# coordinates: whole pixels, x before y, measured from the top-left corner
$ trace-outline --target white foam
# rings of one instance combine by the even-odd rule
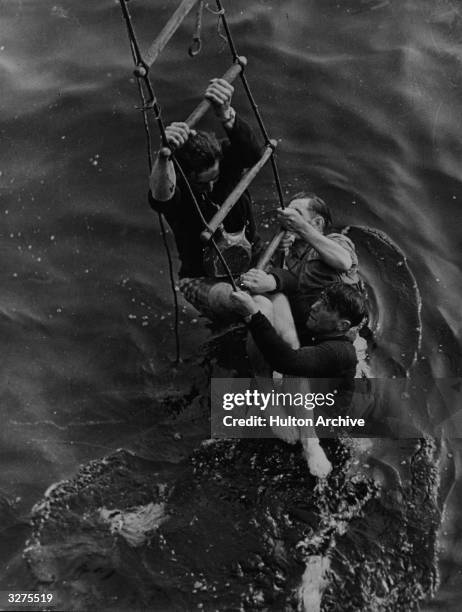
[[[325,574],[329,568],[330,562],[328,558],[317,555],[309,556],[306,562],[306,568],[302,578],[302,582],[299,588],[299,601],[302,606],[302,610],[306,612],[320,612],[322,593],[326,585]]]
[[[164,503],[156,504],[151,503],[133,508],[129,510],[109,509],[103,507],[99,509],[100,516],[103,521],[109,524],[111,533],[116,533],[124,537],[129,544],[134,547],[142,545],[147,539],[150,533],[154,531],[166,520]]]

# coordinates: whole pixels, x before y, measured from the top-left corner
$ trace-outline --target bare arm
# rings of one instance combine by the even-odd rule
[[[174,195],[176,184],[176,175],[173,163],[170,156],[170,150],[167,148],[162,148],[159,152],[155,160],[149,181],[151,193],[155,200],[163,202],[170,200]]]
[[[174,122],[167,127],[165,131],[167,141],[170,148],[162,147],[159,151],[153,166],[149,181],[151,193],[154,199],[162,202],[170,200],[174,195],[176,184],[176,175],[173,163],[171,159],[171,150],[182,147],[187,141],[190,135],[195,133],[186,123],[178,122]]]
[[[348,271],[351,267],[353,263],[350,253],[342,246],[335,241],[324,235],[315,227],[306,221],[296,209],[289,206],[283,210],[278,211],[278,216],[281,223],[286,230],[294,232],[303,240],[313,247],[319,254],[322,260],[335,269],[341,271]]]
[[[336,242],[323,234],[314,227],[305,222],[305,227],[299,233],[300,237],[314,247],[321,257],[327,264],[339,271],[348,271],[352,265],[352,260],[350,255],[346,249]]]

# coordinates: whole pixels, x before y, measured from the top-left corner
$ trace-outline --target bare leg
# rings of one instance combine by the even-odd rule
[[[294,349],[300,348],[300,344],[292,314],[289,302],[284,294],[276,294],[269,297],[258,295],[253,296],[254,301],[260,310],[268,319],[280,336]],[[320,446],[314,430],[310,432],[300,432],[298,428],[294,426],[285,427],[281,426],[272,426],[273,433],[279,438],[289,443],[294,443],[301,440],[308,465],[311,473],[318,477],[326,477],[331,469],[331,465]],[[255,378],[260,388],[268,393],[273,387],[273,374],[272,370],[257,347],[253,339],[249,333],[247,340],[247,351]],[[221,314],[234,311],[230,298],[233,289],[228,283],[218,282],[211,287],[208,294],[208,306],[214,312]],[[274,406],[271,410],[271,415],[283,418],[287,416],[286,412],[282,407]]]
[[[273,318],[273,325],[280,336],[282,338],[294,349],[300,348],[300,344],[289,302],[286,296],[281,293],[277,293],[268,297],[272,304]]]
[[[255,303],[270,322],[281,337],[294,349],[298,349],[300,345],[293,318],[289,302],[284,294],[277,294],[270,296],[254,295],[253,298]],[[272,377],[272,371],[266,362],[250,335],[247,342],[247,349],[250,361],[255,374],[261,376]]]
[[[303,448],[305,457],[311,474],[319,478],[326,478],[333,468],[320,444],[314,427],[307,426],[300,429],[300,438]],[[311,388],[309,379],[299,379],[299,391],[304,394],[309,393]],[[297,407],[295,411],[305,412],[305,414],[296,414],[300,417],[306,416],[306,412],[303,407]]]
[[[314,428],[305,428],[301,431],[295,426],[288,427],[272,426],[273,434],[289,443],[294,443],[300,439],[311,475],[321,478],[327,477],[331,470],[332,466],[321,447]],[[280,336],[294,349],[300,348],[300,344],[289,302],[285,295],[279,293],[269,296],[255,295],[253,298],[259,309],[268,319]],[[273,373],[249,333],[247,341],[247,350],[254,374],[259,386],[267,392],[273,388]],[[209,303],[212,308],[221,312],[225,309],[232,309],[230,298],[232,287],[226,283],[217,283],[211,290],[209,296]],[[287,416],[285,409],[274,405],[271,410],[271,415],[283,418]],[[309,379],[300,379],[300,391],[305,393],[310,391]],[[299,414],[300,418],[307,414]]]
[[[225,316],[234,312],[233,306],[231,302],[231,294],[233,290],[232,286],[226,282],[215,282],[210,288],[208,295],[208,307],[212,313],[215,313],[219,316]]]
[[[261,390],[267,393],[271,392],[274,387],[273,374],[272,370],[257,347],[250,333],[247,338],[247,351],[254,375],[255,380]],[[271,428],[274,434],[279,438],[289,443],[295,443],[299,438],[297,427],[292,427],[272,426]],[[273,304],[266,296],[256,295],[253,298],[261,313],[265,315],[274,327],[274,319]],[[278,416],[283,419],[287,416],[284,410],[277,406],[272,406],[268,411],[268,416]]]

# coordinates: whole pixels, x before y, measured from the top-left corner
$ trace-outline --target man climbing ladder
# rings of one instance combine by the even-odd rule
[[[233,287],[226,279],[226,271],[210,244],[204,244],[200,237],[204,227],[201,217],[208,223],[239,182],[245,169],[254,166],[261,158],[261,148],[248,124],[237,115],[231,104],[234,88],[225,79],[212,79],[205,93],[205,99],[211,103],[215,115],[222,125],[227,137],[224,141],[219,142],[213,133],[192,130],[186,122],[174,122],[165,129],[169,148],[161,147],[154,164],[150,179],[150,202],[153,208],[164,215],[174,234],[181,263],[179,286],[186,299],[199,310],[212,318],[227,319],[235,309],[230,298]],[[259,240],[256,231],[250,195],[246,189],[235,203],[218,231],[217,243],[232,275],[236,277],[249,268],[258,252]],[[177,177],[170,150],[175,150],[175,157],[185,174],[202,214],[198,214],[191,196],[182,176]]]
[[[166,203],[171,199],[175,202],[178,194],[179,200],[190,200],[196,212],[195,225],[202,223],[200,236],[207,246],[204,260],[199,264],[197,245],[194,249],[196,259],[192,261],[193,275],[188,277],[196,280],[182,283],[183,293],[201,310],[214,317],[222,315],[227,318],[230,308],[228,285],[209,278],[225,277],[232,288],[236,289],[235,277],[251,263],[252,249],[248,241],[249,237],[255,244],[255,233],[247,188],[267,161],[271,161],[280,206],[284,207],[282,191],[274,154],[276,141],[270,140],[244,73],[247,60],[238,55],[220,0],[216,0],[218,19],[225,31],[233,61],[231,68],[219,79],[215,79],[207,91],[207,96],[189,116],[184,123],[165,127],[149,75],[149,70],[191,9],[199,3],[198,15],[193,43],[195,55],[200,47],[200,31],[201,15],[204,3],[197,0],[183,0],[146,53],[142,57],[126,0],[119,0],[127,27],[142,106],[151,175],[151,202],[155,210],[165,212],[174,232],[182,264],[180,275],[190,274],[183,269],[187,259],[183,246],[189,242],[179,224],[180,219]],[[241,151],[234,164],[234,172],[222,171],[226,164],[226,150],[216,146],[208,167],[199,167],[199,176],[206,169],[210,174],[197,177],[197,169],[190,164],[191,156],[187,159],[185,172],[174,151],[175,146],[182,148],[191,140],[191,130],[211,106],[224,121],[231,147],[233,140],[243,135],[248,126],[235,117],[230,105],[232,90],[230,83],[239,75],[264,139],[263,153],[258,158],[251,153],[253,164],[246,173],[242,172],[248,163]],[[152,111],[157,122],[163,145],[153,172],[149,116]],[[202,179],[210,183],[210,177],[217,180],[212,195],[218,197],[216,202],[197,184]],[[159,212],[159,220],[169,262],[171,284],[174,289],[173,267],[166,239],[162,216]],[[174,290],[177,361],[179,358],[178,307],[176,293]],[[211,200],[207,205],[217,209],[211,220],[208,210],[205,217],[202,208],[208,208],[202,201]],[[215,163],[218,162],[218,175],[213,177]],[[206,269],[210,277],[201,276]],[[238,168],[241,175],[233,177]],[[209,297],[210,288],[215,289]]]

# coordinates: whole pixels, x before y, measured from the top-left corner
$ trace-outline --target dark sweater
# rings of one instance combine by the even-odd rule
[[[248,327],[257,346],[272,369],[287,375],[310,378],[325,378],[352,379],[355,375],[357,360],[355,350],[351,342],[344,336],[314,339],[312,346],[304,346],[299,349],[292,349],[277,333],[266,317],[260,313],[255,313],[249,322]]]
[[[176,189],[172,198],[164,202],[155,200],[150,191],[149,200],[153,209],[163,214],[173,231],[181,264],[179,277],[198,277],[206,275],[203,264],[203,245],[200,239],[200,233],[204,228],[190,196],[181,178],[177,177]],[[223,157],[220,162],[220,174],[211,194],[196,196],[205,219],[209,221],[239,181],[245,168],[251,167],[260,159],[262,151],[251,129],[245,121],[236,116],[233,128],[226,131],[229,140],[221,141]],[[223,222],[226,232],[237,232],[246,227],[246,236],[251,244],[255,244],[257,236],[250,195],[246,190]]]

